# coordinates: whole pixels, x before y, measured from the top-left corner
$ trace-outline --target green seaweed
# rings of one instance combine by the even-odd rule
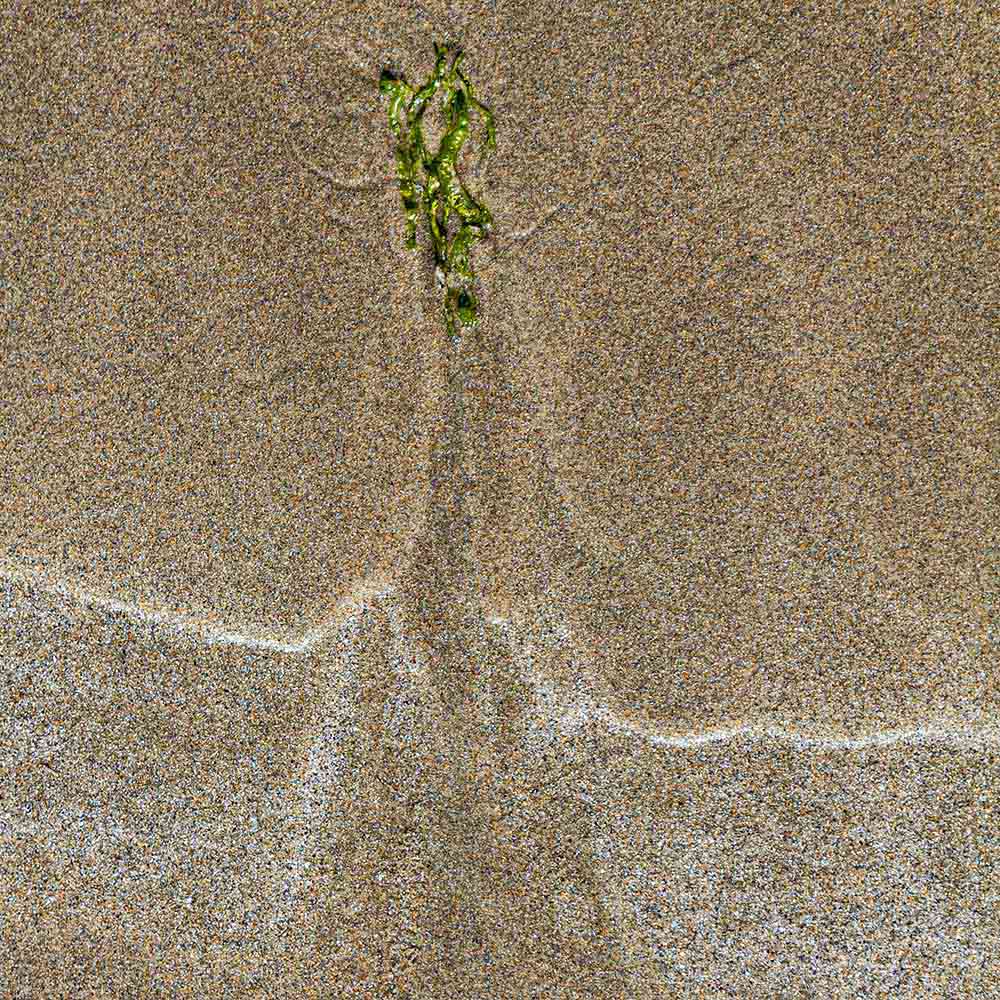
[[[379,92],[389,97],[389,126],[396,140],[396,172],[406,221],[405,248],[416,249],[416,232],[422,210],[433,245],[438,283],[445,289],[444,314],[449,334],[456,334],[456,322],[467,328],[477,324],[478,301],[473,289],[475,278],[470,255],[475,242],[488,236],[493,223],[489,210],[468,192],[457,170],[458,158],[471,130],[470,113],[475,112],[486,126],[480,154],[485,158],[496,145],[493,113],[475,97],[474,90],[462,67],[464,54],[456,48],[449,68],[450,46],[434,43],[436,65],[430,78],[419,88],[412,87],[403,76],[384,69],[379,80]],[[445,128],[436,154],[427,149],[423,125],[424,113],[440,90],[443,94],[442,110]],[[448,223],[457,219],[457,231],[449,238]]]

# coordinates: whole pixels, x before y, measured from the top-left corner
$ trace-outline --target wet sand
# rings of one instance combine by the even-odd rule
[[[2,135],[3,500],[0,527],[0,768],[0,997],[774,997],[981,997],[1000,988],[995,884],[999,729],[996,487],[1000,345],[990,319],[998,261],[986,16],[909,7],[846,15],[812,9],[565,10],[554,5],[353,6],[334,17],[300,3],[128,5],[105,13],[53,5],[12,16]],[[406,255],[378,71],[387,64],[423,79],[440,36],[462,42],[478,93],[497,113],[499,152],[476,182],[497,219],[495,238],[475,250],[483,322],[454,342],[445,333],[427,247]]]

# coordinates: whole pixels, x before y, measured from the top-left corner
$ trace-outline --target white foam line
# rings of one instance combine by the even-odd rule
[[[219,627],[215,622],[182,613],[148,608],[73,586],[42,569],[32,568],[6,560],[0,560],[0,579],[5,579],[64,597],[77,604],[119,613],[134,621],[161,625],[176,631],[192,635],[206,644],[236,645],[253,649],[305,655],[338,631],[346,618],[350,618],[372,602],[392,592],[397,569],[385,568],[357,582],[352,591],[338,601],[325,620],[297,637],[247,633]],[[427,518],[425,509],[415,517],[412,531],[395,566],[405,565],[410,561],[420,534],[419,522]]]
[[[932,723],[908,728],[890,729],[873,731],[863,736],[815,736],[790,728],[748,725],[666,735],[653,727],[639,725],[622,719],[603,706],[596,706],[591,715],[615,731],[623,731],[657,745],[681,748],[695,748],[713,743],[747,739],[755,741],[778,741],[805,748],[853,750],[902,744],[941,743],[976,748],[1000,744],[1000,726],[995,724],[978,727]]]
[[[660,746],[692,749],[712,743],[744,739],[778,741],[822,749],[858,749],[889,746],[904,743],[945,743],[967,747],[1000,746],[1000,722],[975,726],[950,723],[931,723],[904,729],[875,730],[861,737],[839,736],[816,736],[789,728],[751,724],[675,734],[663,733],[658,727],[631,722],[590,698],[581,698],[577,691],[569,698],[533,671],[532,651],[528,648],[525,678],[536,688],[545,703],[566,701],[561,721],[575,731],[588,719],[601,723],[614,731],[625,732]],[[46,573],[0,565],[0,577],[20,581],[83,604],[121,613],[136,621],[149,622],[193,634],[207,644],[227,644],[304,655],[340,628],[344,620],[375,598],[388,594],[394,588],[386,581],[364,580],[355,590],[340,601],[330,619],[295,640],[283,640],[214,628],[204,620],[190,619],[176,613],[154,611],[74,587],[61,580],[52,580]],[[486,620],[509,633],[513,623],[507,618],[492,616]],[[569,638],[566,628],[560,638]]]
[[[56,594],[77,604],[122,614],[133,621],[158,625],[195,636],[205,644],[222,644],[294,654],[305,654],[337,630],[343,618],[355,612],[371,600],[390,591],[392,586],[384,581],[364,581],[339,602],[328,620],[297,638],[280,639],[265,635],[239,632],[219,627],[208,620],[187,616],[182,613],[151,609],[92,592],[52,577],[43,571],[8,566],[0,566],[0,577],[32,586],[51,594]]]

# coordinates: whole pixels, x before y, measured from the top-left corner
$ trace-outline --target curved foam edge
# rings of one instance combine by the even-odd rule
[[[528,641],[514,654],[520,659],[523,679],[534,689],[538,714],[552,718],[561,729],[571,734],[592,723],[609,731],[634,737],[652,745],[680,749],[691,749],[717,743],[742,741],[787,743],[803,750],[857,750],[907,744],[945,744],[965,749],[978,749],[1000,745],[1000,720],[983,716],[975,721],[954,717],[938,716],[910,726],[875,729],[859,734],[840,733],[807,728],[793,724],[745,723],[673,732],[666,725],[632,720],[589,693],[569,689],[566,685],[554,683],[536,664],[535,645]],[[493,615],[487,622],[505,632],[511,644],[515,645],[513,620]],[[560,643],[571,639],[570,629],[563,622],[557,622],[550,629]],[[592,661],[585,669],[593,675]],[[588,687],[597,688],[597,683],[588,683]]]

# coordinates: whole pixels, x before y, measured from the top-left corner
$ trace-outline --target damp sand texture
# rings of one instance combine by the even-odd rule
[[[0,148],[0,329],[4,330],[0,660],[0,996],[18,997],[681,997],[978,998],[996,993],[997,656],[996,539],[997,344],[986,305],[996,300],[994,96],[984,84],[994,36],[980,13],[910,9],[727,11],[697,4],[666,21],[656,9],[498,4],[421,12],[375,2],[356,12],[289,3],[27,7],[8,17]],[[427,222],[408,240],[382,70],[424,82],[436,73],[435,42],[455,56],[494,120],[497,152],[462,178],[491,217],[491,235],[469,247],[477,323],[449,335]],[[422,120],[431,154],[439,147],[440,93]]]

